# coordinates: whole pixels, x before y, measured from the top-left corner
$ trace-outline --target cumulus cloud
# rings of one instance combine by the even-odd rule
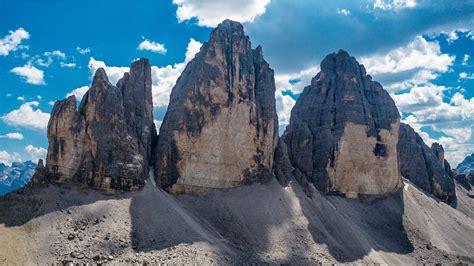
[[[19,96],[18,95],[17,100],[22,101],[26,100],[25,99],[23,96]]]
[[[89,86],[83,86],[78,88],[77,88],[66,94],[66,98],[72,95],[75,95],[77,101],[81,101],[86,92],[89,90]]]
[[[251,22],[255,20],[255,18],[265,13],[267,5],[270,3],[270,0],[247,0],[243,1],[239,0],[223,0],[219,1],[209,0],[173,0],[173,3],[178,6],[176,13],[179,22],[196,19],[199,26],[215,27],[224,20],[229,19],[241,22]]]
[[[470,55],[466,54],[465,53],[462,61],[462,65],[465,66],[469,65],[468,64],[468,60],[469,62]]]
[[[474,5],[468,5],[463,1],[449,1],[443,2],[432,0],[416,1],[382,1],[391,5],[384,9],[372,6],[377,1],[368,1],[364,2],[353,0],[342,1],[298,1],[282,0],[271,2],[266,8],[266,12],[260,16],[252,23],[245,24],[245,28],[254,43],[264,46],[266,59],[277,72],[296,72],[317,64],[329,53],[344,49],[356,57],[368,56],[374,53],[382,54],[411,42],[416,36],[435,31],[439,32],[440,29],[451,30],[461,25],[468,27],[473,25]],[[343,9],[350,10],[350,15],[343,18],[334,10]],[[383,6],[379,0],[379,7]]]
[[[469,74],[465,72],[461,72],[460,74],[459,72],[459,78],[462,79],[474,79],[474,74]]]
[[[379,9],[386,10],[390,10],[394,11],[407,8],[413,8],[417,5],[416,0],[375,0],[374,5],[373,3],[374,8]]]
[[[169,102],[169,97],[173,86],[175,85],[176,81],[181,74],[188,62],[192,60],[197,52],[198,52],[203,44],[191,38],[188,44],[185,55],[185,59],[183,62],[161,67],[159,66],[151,66],[152,84],[153,103],[155,107],[166,107]],[[97,69],[101,67],[105,69],[111,83],[116,84],[120,78],[122,78],[124,73],[129,71],[129,67],[107,66],[105,62],[96,60],[91,57],[89,61],[89,68],[92,75],[94,74]]]
[[[456,164],[467,154],[474,148],[474,142],[472,139],[472,133],[474,122],[474,98],[468,99],[457,91],[448,101],[446,95],[453,89],[448,87],[429,84],[425,86],[413,88],[408,92],[392,96],[401,112],[411,114],[403,120],[419,132],[423,139],[429,144],[435,141],[441,143],[445,147],[446,153],[446,157],[451,163]],[[432,137],[427,133],[422,131],[423,127],[429,127],[434,131],[442,133],[440,137]]]
[[[17,140],[23,140],[24,138],[23,134],[16,132],[11,132],[13,133],[9,133],[2,135],[0,135],[0,138],[10,139]]]
[[[304,88],[309,85],[311,80],[320,70],[319,64],[316,66],[307,68],[302,70],[298,72],[290,73],[275,73],[275,79],[276,87],[277,91],[285,91],[289,90],[294,94],[298,94],[302,92]]]
[[[107,66],[104,61],[102,61],[96,60],[92,57],[91,56],[88,65],[88,67],[91,73],[91,80],[98,68],[104,68],[106,72],[110,82],[115,85],[118,81],[118,80],[122,78],[124,74],[125,73],[129,71],[129,67],[123,67]]]
[[[291,111],[293,107],[296,102],[294,99],[287,95],[283,95],[281,91],[277,91],[275,94],[276,105],[277,115],[278,113],[279,127],[279,133],[282,134],[285,128],[289,123],[291,114]]]
[[[337,13],[343,15],[347,16],[350,15],[351,11],[350,13],[350,10],[346,9],[339,9],[339,7],[336,11]]]
[[[76,63],[72,63],[60,62],[60,66],[64,68],[64,67],[67,68],[72,68],[76,67]]]
[[[137,50],[141,50],[142,51],[144,50],[158,53],[162,54],[166,54],[167,50],[164,45],[164,44],[159,43],[145,39],[145,40],[142,41],[137,48]]]
[[[443,73],[448,71],[450,66],[454,63],[455,57],[441,52],[440,46],[437,41],[428,41],[420,36],[416,36],[414,40],[407,45],[394,49],[383,54],[376,54],[366,57],[360,58],[361,63],[363,63],[368,73],[383,84],[388,90],[399,90],[418,85],[425,84],[429,81],[436,78],[439,73]]]
[[[39,147],[35,147],[31,144],[25,147],[25,151],[29,154],[31,161],[36,162],[38,162],[39,159],[45,159],[46,155],[47,155],[47,151],[45,148]]]
[[[27,83],[37,85],[43,85],[45,84],[44,77],[44,72],[41,70],[35,67],[34,67],[30,62],[25,65],[21,67],[16,67],[11,70],[11,72],[15,74],[20,76]]]
[[[17,152],[10,153],[4,150],[0,150],[0,163],[2,163],[9,166],[14,162],[22,162],[20,154],[16,153]]]
[[[36,100],[31,102],[27,102],[21,105],[19,109],[14,110],[0,117],[2,120],[9,125],[14,126],[18,126],[32,129],[36,129],[45,130],[47,127],[50,115],[41,111],[41,110],[36,108],[40,105]]]
[[[26,46],[22,46],[21,44],[23,40],[26,40],[30,38],[30,34],[22,28],[20,28],[14,31],[9,31],[9,34],[0,39],[0,54],[1,56],[5,56],[9,55],[10,52],[13,52],[19,49],[26,48]]]
[[[91,52],[91,50],[88,46],[87,48],[76,47],[76,51],[81,54],[83,54],[81,55],[87,54]]]

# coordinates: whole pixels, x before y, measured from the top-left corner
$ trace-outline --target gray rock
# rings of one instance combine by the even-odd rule
[[[341,50],[328,56],[321,62],[321,71],[312,80],[310,85],[306,87],[294,106],[291,115],[290,123],[282,137],[288,147],[289,158],[294,168],[309,182],[314,184],[318,190],[327,193],[341,193],[347,196],[356,196],[362,194],[381,194],[394,191],[401,186],[401,178],[399,172],[396,146],[397,144],[400,119],[398,111],[392,99],[379,83],[372,81],[371,77],[366,74],[365,68],[346,52]]]
[[[448,174],[445,169],[444,160],[444,151],[441,152],[442,146],[435,144],[434,149],[427,146],[422,139],[409,125],[401,124],[398,147],[400,169],[402,176],[408,179],[418,187],[426,192],[431,194],[443,201],[449,204],[455,203],[456,199],[455,189],[453,180]]]
[[[251,182],[265,180],[271,178],[274,151],[277,143],[277,118],[274,99],[275,87],[273,71],[265,61],[260,46],[252,51],[249,39],[244,33],[242,25],[237,22],[226,20],[213,30],[209,41],[203,45],[200,51],[184,70],[172,91],[167,112],[160,128],[159,138],[155,154],[155,174],[157,183],[167,190],[174,192],[182,192],[191,191],[196,192],[219,188],[232,187]]]
[[[472,171],[474,171],[474,153],[471,153],[473,154],[467,156],[456,168],[457,171],[461,173],[469,174]]]
[[[136,190],[143,186],[148,174],[148,167],[151,163],[151,151],[156,132],[153,122],[151,87],[151,70],[147,59],[140,59],[133,63],[130,70],[119,82],[117,87],[110,83],[104,69],[100,68],[96,71],[91,88],[87,91],[82,100],[78,111],[76,108],[76,98],[72,96],[65,100],[56,102],[52,112],[48,128],[48,138],[49,144],[46,165],[48,179],[54,182],[74,182],[81,183],[110,192]]]

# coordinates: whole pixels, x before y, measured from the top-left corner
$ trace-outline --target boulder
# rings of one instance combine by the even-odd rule
[[[356,197],[360,195],[374,195],[392,192],[398,189],[401,185],[401,179],[398,167],[397,146],[400,117],[394,102],[386,91],[366,73],[365,68],[346,52],[342,50],[327,56],[321,63],[321,71],[312,80],[310,85],[305,88],[292,110],[289,125],[286,129],[283,138],[288,148],[289,158],[293,167],[301,173],[308,182],[313,183],[317,189],[325,193],[334,193],[343,194],[349,197]]]
[[[203,44],[200,51],[186,67],[171,92],[169,106],[160,129],[158,142],[155,152],[155,170],[156,182],[169,191],[176,192],[197,192],[238,186],[245,183],[268,180],[271,176],[274,152],[277,142],[277,118],[275,104],[275,87],[273,71],[264,59],[261,47],[252,50],[249,37],[245,35],[242,24],[226,19],[212,31],[209,41]]]

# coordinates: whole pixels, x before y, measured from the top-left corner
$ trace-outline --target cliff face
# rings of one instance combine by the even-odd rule
[[[434,144],[431,148],[426,145],[421,138],[409,125],[401,124],[398,147],[400,169],[402,176],[408,179],[421,189],[435,196],[448,204],[455,202],[455,188],[453,180],[446,169],[444,157],[444,149],[438,144]]]
[[[392,99],[379,83],[372,81],[371,77],[366,74],[365,68],[346,52],[341,50],[337,53],[330,54],[321,62],[321,71],[312,80],[310,85],[306,87],[293,108],[291,115],[290,123],[285,132],[283,138],[288,147],[289,158],[297,173],[301,173],[322,192],[344,193],[348,196],[356,196],[360,194],[380,194],[394,191],[402,184],[398,168],[397,145],[400,119],[398,111]]]
[[[153,123],[151,89],[151,75],[150,66],[147,59],[140,59],[132,64],[130,73],[126,73],[116,86],[110,84],[104,69],[97,69],[90,90],[85,94],[78,110],[76,110],[76,100],[74,96],[55,103],[48,127],[48,138],[49,144],[46,162],[46,175],[49,180],[56,182],[77,182],[108,191],[121,190],[133,190],[143,186],[148,172],[148,167],[151,163],[151,148],[152,142],[156,137],[156,131]]]
[[[274,96],[275,90],[273,71],[265,61],[260,46],[253,50],[248,37],[244,33],[242,25],[236,22],[225,20],[211,34],[209,41],[203,45],[200,51],[186,67],[171,93],[169,106],[160,130],[159,139],[155,153],[155,169],[156,181],[163,187],[173,192],[200,191],[218,188],[232,187],[242,184],[271,177],[274,150],[277,143],[277,119]]]

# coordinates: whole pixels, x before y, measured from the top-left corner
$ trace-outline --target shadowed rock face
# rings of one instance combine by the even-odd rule
[[[328,56],[321,62],[321,71],[312,80],[310,85],[306,87],[293,108],[291,115],[290,123],[285,132],[283,138],[288,147],[289,158],[294,168],[322,192],[333,192],[346,194],[346,196],[356,196],[360,194],[380,194],[394,191],[400,186],[401,180],[398,168],[397,146],[400,119],[398,111],[392,99],[379,83],[372,81],[371,77],[366,74],[365,68],[346,52],[341,50]]]
[[[140,59],[132,64],[130,73],[126,73],[116,86],[110,84],[104,69],[98,69],[96,73],[90,90],[85,94],[78,110],[76,110],[76,100],[74,96],[55,103],[48,126],[48,138],[49,144],[46,165],[46,174],[49,180],[56,182],[77,182],[108,191],[121,190],[133,190],[142,186],[147,175],[148,166],[151,162],[151,148],[153,140],[156,136],[152,113],[151,78],[150,66],[147,59]]]
[[[400,169],[402,176],[408,179],[421,189],[435,196],[448,204],[454,203],[456,198],[454,182],[447,171],[444,158],[444,150],[442,146],[436,143],[431,148],[426,145],[421,138],[409,125],[401,124],[398,147]]]
[[[470,172],[474,172],[474,153],[470,155],[469,155],[457,166],[456,170],[461,173],[469,174]]]
[[[277,141],[277,119],[274,96],[275,90],[273,71],[264,59],[260,46],[253,50],[248,37],[244,33],[242,25],[236,22],[225,20],[211,34],[209,41],[203,45],[200,51],[186,67],[172,91],[167,112],[161,127],[155,155],[155,169],[156,181],[163,187],[173,192],[202,191],[217,188],[232,187],[259,179],[268,179],[271,175],[274,151]]]

